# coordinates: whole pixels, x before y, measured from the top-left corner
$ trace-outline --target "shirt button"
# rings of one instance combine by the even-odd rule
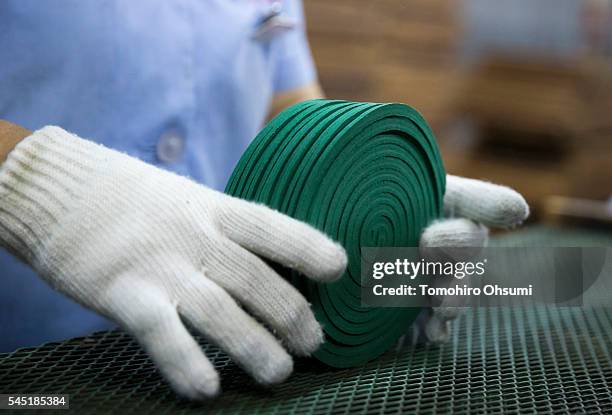
[[[175,162],[181,157],[184,150],[184,139],[175,131],[167,131],[160,136],[157,146],[157,157],[160,161],[168,163]]]

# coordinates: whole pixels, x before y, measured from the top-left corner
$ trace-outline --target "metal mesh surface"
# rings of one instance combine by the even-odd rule
[[[222,413],[400,413],[417,411],[421,413],[559,412],[582,413],[612,413],[612,369],[611,365],[612,333],[612,309],[550,308],[525,309],[480,309],[462,316],[457,323],[451,343],[441,347],[411,346],[387,353],[380,358],[361,367],[344,370],[333,370],[309,361],[298,361],[295,374],[287,382],[269,390],[259,388],[217,348],[201,343],[221,373],[223,392],[219,398],[202,405],[178,401],[157,373],[152,363],[129,336],[120,332],[107,332],[59,343],[51,343],[35,349],[24,349],[0,356],[0,391],[26,393],[67,393],[71,395],[71,410],[79,412],[144,412],[189,413],[207,409]]]
[[[178,400],[161,378],[152,363],[130,336],[119,331],[99,333],[86,337],[0,355],[0,393],[69,393],[71,410],[77,413],[203,413],[370,413],[612,413],[612,308],[559,308],[548,306],[528,309],[485,308],[470,311],[458,319],[450,342],[442,346],[404,346],[360,367],[342,370],[330,369],[310,360],[297,360],[295,372],[287,382],[267,390],[258,387],[218,349],[201,341],[206,352],[221,373],[223,392],[220,397],[203,404],[196,404]]]

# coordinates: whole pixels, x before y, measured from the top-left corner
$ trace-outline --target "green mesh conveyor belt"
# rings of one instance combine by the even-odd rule
[[[245,414],[272,413],[324,414],[331,413],[422,413],[426,414],[449,413],[459,414],[484,413],[612,413],[612,309],[587,310],[578,308],[498,309],[490,308],[468,313],[460,318],[450,343],[441,347],[406,347],[397,351],[390,351],[363,366],[339,370],[305,360],[296,362],[296,371],[287,382],[267,391],[258,387],[217,348],[201,343],[221,373],[223,392],[220,397],[206,404],[193,404],[179,401],[158,375],[152,363],[129,336],[120,332],[109,332],[0,355],[0,392],[69,393],[71,409],[77,414],[96,413],[241,413]]]
[[[194,404],[178,400],[156,371],[152,363],[131,338],[122,332],[108,332],[0,355],[0,393],[55,393],[70,394],[71,410],[78,414],[95,413],[232,413],[369,414],[386,413],[461,414],[484,413],[612,413],[612,308],[549,308],[485,308],[469,311],[457,321],[450,342],[442,347],[406,346],[390,351],[373,361],[348,369],[334,369],[312,360],[297,360],[294,373],[288,381],[270,390],[259,388],[217,348],[201,342],[207,354],[221,373],[223,392],[219,398],[204,404]],[[495,245],[612,246],[612,233],[536,227],[496,238]]]
[[[344,246],[349,258],[348,269],[339,281],[329,284],[318,284],[287,270],[280,271],[311,303],[316,317],[324,327],[327,342],[314,354],[318,359],[333,367],[348,367],[365,362],[388,350],[418,314],[419,308],[361,308],[360,248],[364,246],[416,246],[423,228],[440,215],[445,185],[445,174],[434,136],[424,120],[414,109],[402,104],[380,104],[322,100],[304,102],[288,108],[271,121],[254,140],[240,160],[226,188],[227,193],[243,198],[260,202],[319,228]]]

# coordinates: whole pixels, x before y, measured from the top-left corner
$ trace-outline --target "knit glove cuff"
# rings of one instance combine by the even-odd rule
[[[78,137],[54,126],[46,126],[23,140],[10,152],[6,162],[0,166],[0,244],[34,267],[38,268],[37,260],[52,234],[59,221],[66,216],[90,184],[92,176],[112,170],[113,159],[124,155],[110,151],[102,146]]]

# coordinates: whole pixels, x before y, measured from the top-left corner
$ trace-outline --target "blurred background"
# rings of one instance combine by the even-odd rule
[[[488,0],[304,0],[311,46],[324,90],[330,98],[366,101],[400,101],[417,108],[429,122],[437,136],[448,172],[512,186],[525,195],[532,208],[531,222],[575,222],[610,227],[612,221],[612,0]]]

